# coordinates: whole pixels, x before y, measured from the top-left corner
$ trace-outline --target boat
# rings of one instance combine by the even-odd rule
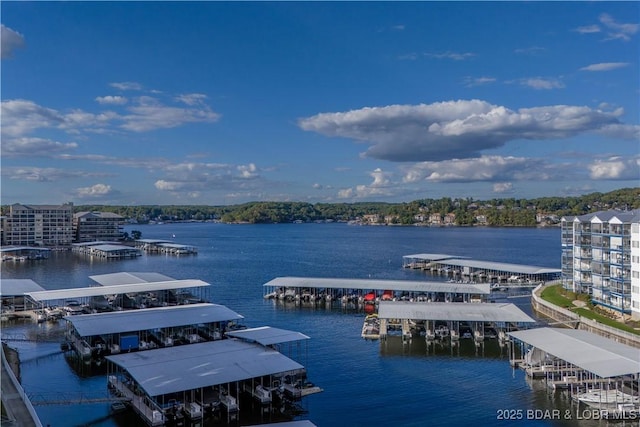
[[[578,394],[574,397],[579,401],[589,406],[600,408],[614,408],[621,404],[625,404],[638,405],[640,402],[640,397],[617,390],[594,390]]]
[[[376,296],[375,292],[370,292],[365,295],[364,294],[363,300],[364,304],[375,304]]]
[[[112,403],[110,407],[112,412],[115,413],[117,413],[125,411],[127,408],[127,407],[124,402],[118,401],[113,403]]]
[[[380,321],[377,314],[368,314],[365,318],[361,334],[362,338],[369,339],[380,339]]]

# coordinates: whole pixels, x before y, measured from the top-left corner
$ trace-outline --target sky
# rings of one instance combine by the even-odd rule
[[[1,203],[104,205],[230,205],[254,201],[298,201],[314,203],[398,202],[447,197],[472,199],[562,197],[640,186],[640,2],[24,2],[1,2]]]

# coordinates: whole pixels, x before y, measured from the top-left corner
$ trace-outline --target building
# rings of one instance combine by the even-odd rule
[[[611,211],[598,212],[574,217],[563,217],[561,221],[562,265],[562,279],[563,287],[578,292],[591,294],[593,303],[609,308],[623,314],[628,314],[640,319],[640,210],[626,211]]]
[[[18,246],[65,246],[71,244],[74,238],[73,231],[73,203],[66,203],[62,205],[30,205],[14,204],[9,207],[9,213],[2,219],[2,244]]]
[[[108,241],[116,241],[122,238],[123,234],[122,225],[124,221],[123,217],[114,213],[108,212],[88,212],[79,212],[73,215],[73,227],[75,238],[75,242]]]

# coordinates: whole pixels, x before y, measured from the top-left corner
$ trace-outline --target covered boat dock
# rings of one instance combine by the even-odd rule
[[[66,314],[84,314],[96,312],[143,308],[194,303],[208,301],[208,296],[210,284],[197,279],[186,279],[184,280],[172,280],[157,282],[148,282],[64,289],[30,292],[25,293],[43,309],[48,310],[61,310]]]
[[[133,258],[143,255],[139,249],[109,241],[101,242],[94,242],[76,243],[72,244],[72,251],[81,254],[100,258],[113,259]]]
[[[43,319],[42,314],[38,309],[40,305],[26,294],[30,292],[35,292],[44,291],[44,289],[34,281],[30,279],[0,279],[0,296],[2,301],[0,315],[2,320],[8,320],[20,317],[31,318],[38,320]]]
[[[69,316],[65,317],[67,324],[66,339],[81,358],[99,360],[106,355],[123,352],[143,350],[222,339],[227,331],[238,326],[243,316],[222,305],[208,303],[184,305],[104,313]]]
[[[410,338],[416,334],[424,334],[427,340],[449,338],[454,341],[461,338],[473,338],[480,341],[490,337],[496,337],[506,341],[506,332],[517,329],[537,322],[512,303],[479,303],[475,304],[455,303],[420,303],[400,301],[381,301],[378,308],[379,332],[380,338],[384,338],[390,329],[399,330],[404,338]]]
[[[150,351],[107,356],[109,362],[108,387],[116,394],[130,399],[129,404],[151,426],[163,425],[184,416],[191,419],[200,419],[205,412],[225,413],[228,419],[238,419],[240,411],[240,394],[247,390],[254,390],[253,396],[262,396],[261,403],[269,409],[273,398],[282,405],[296,398],[288,396],[283,386],[287,384],[294,388],[302,388],[307,375],[304,366],[271,348],[237,339],[222,340],[183,346],[166,348]]]
[[[135,247],[148,253],[160,253],[176,255],[191,254],[197,254],[197,248],[191,245],[179,244],[169,240],[147,239],[140,239],[135,241]]]
[[[408,268],[420,269],[461,278],[465,277],[470,280],[487,281],[493,283],[507,282],[520,285],[525,284],[536,285],[542,282],[559,279],[562,270],[551,268],[527,265],[477,260],[449,255],[437,254],[415,254],[403,256],[403,267]]]
[[[544,379],[549,387],[554,389],[563,388],[569,389],[573,400],[606,411],[613,417],[624,418],[629,414],[640,414],[640,353],[638,349],[583,330],[545,327],[508,333],[522,346],[523,359],[517,359],[512,354],[512,364],[520,366],[530,377]]]
[[[450,302],[454,301],[465,302],[481,302],[485,296],[490,294],[490,284],[478,284],[397,280],[298,277],[278,277],[264,284],[264,298],[291,301],[316,302],[321,301],[330,302],[337,300],[345,304],[349,303],[374,304],[381,300],[433,301]]]
[[[2,261],[19,261],[34,260],[45,259],[49,257],[51,251],[49,248],[25,246],[5,246],[0,249],[1,257]]]

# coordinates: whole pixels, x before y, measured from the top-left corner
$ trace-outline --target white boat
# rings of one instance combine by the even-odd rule
[[[630,394],[625,393],[619,390],[593,390],[588,392],[578,394],[575,396],[577,400],[588,405],[601,408],[616,407],[621,404],[629,404],[638,405],[640,402],[640,397]]]

